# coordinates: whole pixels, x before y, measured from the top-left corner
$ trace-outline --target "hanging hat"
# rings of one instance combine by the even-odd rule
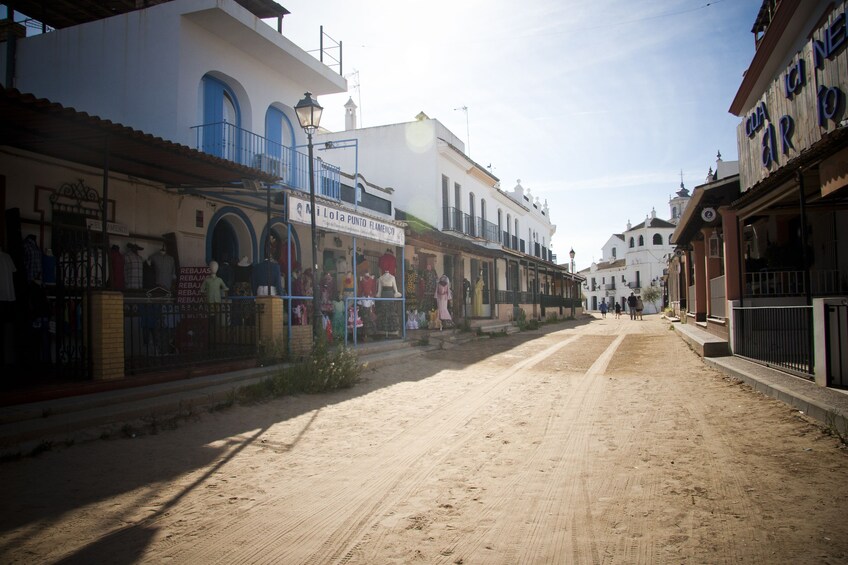
[[[237,264],[237,265],[241,267],[245,267],[250,265],[250,261],[246,255],[244,257],[243,255]]]

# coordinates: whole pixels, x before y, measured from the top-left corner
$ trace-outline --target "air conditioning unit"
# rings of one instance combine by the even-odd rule
[[[266,154],[260,154],[256,156],[256,167],[264,172],[272,175],[278,178],[283,178],[283,167],[280,159]]]

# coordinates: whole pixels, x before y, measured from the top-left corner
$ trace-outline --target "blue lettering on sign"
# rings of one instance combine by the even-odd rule
[[[785,96],[790,99],[795,95],[799,93],[805,85],[806,81],[804,59],[799,59],[787,69],[784,78]]]
[[[777,154],[775,141],[774,126],[769,124],[763,133],[762,140],[762,163],[764,167],[769,168],[777,159]]]
[[[844,93],[837,87],[830,87],[820,86],[818,90],[818,107],[819,123],[821,127],[826,127],[827,121],[833,119],[841,112],[844,105]]]
[[[791,116],[785,115],[779,119],[779,128],[781,140],[782,153],[787,155],[790,148],[794,149],[794,145],[792,143],[791,138],[794,131],[794,121]]]
[[[749,138],[754,136],[765,124],[768,119],[768,113],[764,102],[761,102],[755,109],[746,119],[745,126],[746,134]]]
[[[844,12],[834,18],[831,24],[823,30],[823,40],[812,40],[814,65],[818,70],[823,68],[825,59],[832,58],[846,43],[846,19]]]

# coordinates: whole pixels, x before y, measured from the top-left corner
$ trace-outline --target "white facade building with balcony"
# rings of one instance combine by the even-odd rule
[[[597,311],[601,303],[605,301],[611,310],[616,302],[626,309],[626,300],[632,293],[638,296],[642,294],[642,289],[648,286],[656,287],[661,290],[659,298],[655,304],[644,300],[644,313],[655,313],[662,310],[664,281],[669,256],[675,248],[670,242],[670,237],[676,226],[671,222],[657,218],[656,211],[652,210],[644,221],[634,226],[628,222],[626,230],[620,234],[613,234],[602,248],[602,258],[580,273],[587,279],[584,285],[585,306],[588,310]],[[674,200],[676,206],[681,206],[679,194]]]

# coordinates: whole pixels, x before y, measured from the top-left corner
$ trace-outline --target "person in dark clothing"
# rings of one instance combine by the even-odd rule
[[[630,296],[627,299],[628,309],[630,314],[630,318],[635,321],[636,317],[636,313],[637,299],[634,293],[631,292]]]

